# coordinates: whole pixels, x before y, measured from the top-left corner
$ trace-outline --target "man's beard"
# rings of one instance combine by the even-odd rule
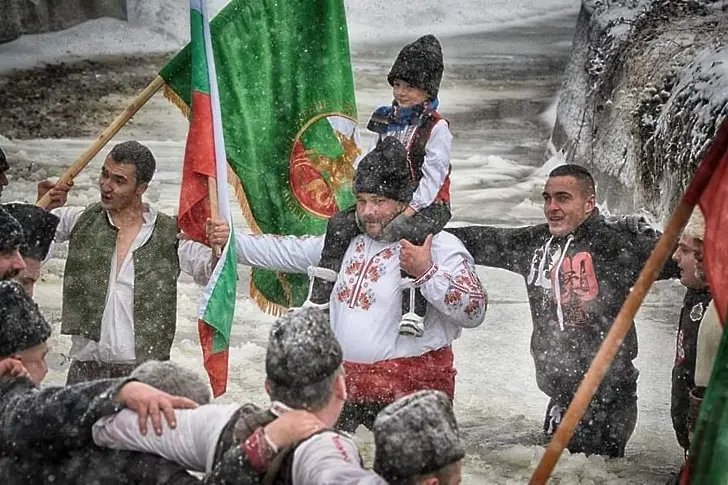
[[[14,269],[13,270],[9,270],[4,273],[4,274],[0,275],[0,281],[7,281],[11,280],[17,276],[19,274],[20,270]]]
[[[378,240],[382,237],[384,231],[383,230],[385,225],[380,222],[381,228],[380,232],[376,235],[372,235],[367,232],[366,223],[360,218],[358,214],[355,214],[356,223],[360,231],[373,239]]]

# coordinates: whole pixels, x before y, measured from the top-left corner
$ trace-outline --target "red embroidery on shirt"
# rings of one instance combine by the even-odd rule
[[[463,259],[463,263],[459,266],[458,271],[454,276],[450,276],[450,285],[444,299],[445,305],[454,310],[462,308],[469,319],[475,319],[481,317],[487,303],[487,299],[479,279],[473,266]],[[468,301],[463,301],[466,296]]]
[[[335,287],[335,293],[337,301],[348,304],[350,308],[360,308],[366,311],[374,305],[376,300],[370,284],[378,282],[386,272],[384,261],[390,259],[398,254],[398,249],[391,247],[386,248],[377,253],[367,262],[365,256],[365,244],[361,235],[355,244],[353,252],[345,262],[344,267],[344,272],[347,277],[340,280]]]
[[[351,458],[347,452],[343,444],[339,435],[332,435],[332,441],[344,460],[351,463]]]

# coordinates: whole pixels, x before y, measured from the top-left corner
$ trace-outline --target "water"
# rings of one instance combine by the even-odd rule
[[[453,146],[453,224],[482,223],[509,226],[543,221],[538,202],[546,171],[538,168],[544,163],[549,130],[547,113],[559,87],[575,19],[572,15],[507,30],[443,38],[447,67],[441,90],[442,112],[451,122],[455,138]],[[489,292],[490,303],[485,325],[465,332],[454,345],[458,373],[455,406],[468,448],[464,484],[526,484],[543,450],[535,444],[547,399],[537,388],[528,345],[532,325],[522,278],[498,269],[479,268],[479,273]],[[563,456],[556,470],[554,483],[569,484],[662,484],[683,456],[675,441],[669,417],[670,370],[674,351],[674,324],[683,292],[676,283],[659,283],[636,319],[640,341],[639,422],[624,459],[606,461],[600,457]],[[158,159],[158,171],[147,198],[167,213],[176,212],[186,124],[174,107],[157,95],[119,135],[118,140],[136,138],[149,145]],[[261,313],[247,295],[249,281],[247,268],[239,267],[241,277],[230,358],[230,387],[222,402],[267,401],[263,392],[265,343],[272,317]],[[362,43],[355,46],[354,62],[361,126],[374,105],[388,101],[391,95],[384,78],[399,45]],[[64,355],[70,347],[70,339],[58,335],[63,257],[51,260],[44,268],[44,280],[38,285],[36,298],[54,324],[48,383],[63,383],[67,366]],[[200,290],[183,274],[179,284],[178,332],[171,357],[194,369],[203,370],[196,334],[196,311]],[[15,140],[2,143],[9,151],[55,167],[70,163],[91,140]],[[94,183],[101,160],[100,155],[77,180],[70,203],[87,204],[98,198]],[[3,200],[32,199],[33,181],[13,180]],[[367,432],[359,432],[365,457],[371,457],[371,439]],[[243,227],[242,217],[236,212],[236,225]]]

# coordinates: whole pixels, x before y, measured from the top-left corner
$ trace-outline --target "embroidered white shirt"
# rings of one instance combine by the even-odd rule
[[[444,231],[434,236],[432,249],[433,267],[415,283],[429,303],[425,318],[425,334],[421,337],[399,336],[398,327],[401,320],[402,280],[400,270],[399,243],[383,243],[364,235],[357,236],[349,245],[330,300],[331,325],[344,353],[344,359],[351,362],[372,363],[396,358],[417,356],[447,346],[460,335],[462,328],[476,327],[484,321],[487,296],[475,271],[472,257],[456,237]],[[267,235],[246,235],[236,233],[238,263],[279,271],[305,273],[308,267],[317,265],[323,246],[323,236],[302,238]]]

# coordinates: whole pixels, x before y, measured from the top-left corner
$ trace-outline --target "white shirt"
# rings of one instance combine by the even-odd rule
[[[157,210],[145,205],[143,225],[133,242],[117,273],[115,249],[110,262],[110,274],[104,311],[102,317],[100,337],[98,342],[79,336],[72,336],[72,345],[69,357],[82,361],[93,361],[107,363],[135,363],[135,352],[134,321],[134,267],[133,252],[147,242],[153,231],[156,222]],[[198,284],[206,284],[212,272],[211,249],[194,241],[180,241],[178,253],[181,270],[191,275]],[[55,242],[62,243],[69,239],[73,228],[86,208],[82,207],[62,207],[51,211],[61,219],[56,231]],[[109,220],[113,225],[111,218],[107,213]]]
[[[456,237],[444,231],[434,236],[432,249],[433,267],[415,283],[429,303],[425,317],[425,334],[421,337],[399,336],[398,327],[402,317],[401,304],[402,297],[399,253],[400,243],[384,243],[363,235],[357,236],[349,245],[330,300],[331,325],[340,344],[346,361],[360,363],[372,363],[396,358],[413,357],[447,346],[460,335],[462,328],[476,327],[484,321],[487,297],[481,283],[475,272],[472,257]],[[305,273],[308,267],[317,265],[323,245],[324,237],[286,237],[267,235],[246,235],[236,233],[238,263],[276,271]]]
[[[332,432],[325,432],[314,436],[304,442],[295,450],[292,468],[292,482],[296,485],[386,485],[387,482],[372,470],[363,468],[360,461],[358,448],[353,440],[343,435]]]
[[[134,411],[126,409],[116,414],[102,418],[93,425],[92,431],[94,443],[98,446],[122,450],[130,450],[151,453],[177,463],[190,470],[198,472],[210,472],[214,464],[215,451],[222,431],[233,415],[241,407],[237,404],[222,405],[216,404],[207,404],[194,409],[175,409],[176,428],[170,429],[165,419],[161,419],[163,426],[161,437],[150,429],[145,437],[140,434],[138,422],[138,414]]]
[[[175,429],[169,428],[166,420],[162,420],[163,427],[161,436],[150,430],[146,436],[141,435],[138,426],[138,414],[128,409],[100,419],[93,425],[92,432],[94,443],[98,446],[122,450],[130,450],[155,454],[195,472],[210,472],[215,465],[214,458],[221,433],[238,408],[237,404],[224,405],[209,404],[193,409],[183,409],[175,410],[177,425]],[[387,483],[373,471],[362,468],[357,447],[353,440],[332,432],[324,432],[302,443],[295,451],[292,470],[293,482],[298,485],[351,484],[383,485]],[[274,414],[280,415],[273,407]],[[279,403],[275,403],[280,407],[286,408]]]
[[[447,121],[441,119],[434,126],[425,147],[425,156],[422,168],[423,175],[409,205],[417,212],[432,204],[443,185],[451,170],[450,158],[452,141],[452,136]],[[411,142],[418,128],[413,125],[403,130],[393,131],[374,137],[368,151],[373,150],[381,136],[392,136],[398,139],[406,148],[409,154]]]
[[[694,379],[695,385],[699,387],[707,387],[714,367],[721,341],[723,330],[715,302],[713,299],[704,314],[698,330],[696,356]]]

